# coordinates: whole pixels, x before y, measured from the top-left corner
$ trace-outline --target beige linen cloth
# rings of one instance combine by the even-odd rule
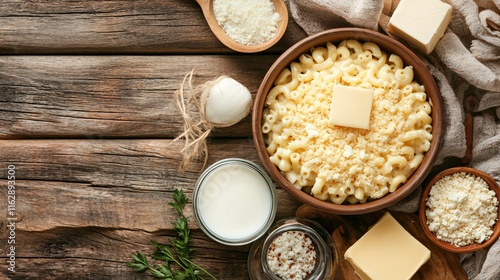
[[[463,101],[465,97],[472,94],[479,98],[479,103],[474,110],[473,158],[470,165],[493,176],[498,183],[500,179],[500,0],[444,0],[452,6],[452,21],[443,37],[429,56],[419,55],[434,76],[442,94],[445,116],[444,121],[445,132],[442,148],[435,164],[439,165],[451,158],[464,158],[466,148]],[[351,26],[360,27],[387,32],[387,26],[391,13],[399,1],[369,0],[289,0],[291,16],[310,35],[327,29]],[[480,280],[500,279],[500,239],[489,248],[475,253],[461,254],[460,259],[469,279]],[[419,187],[410,197],[394,206],[393,209],[410,212],[416,211],[421,190]]]

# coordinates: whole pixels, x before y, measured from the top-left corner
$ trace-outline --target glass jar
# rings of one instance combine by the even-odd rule
[[[283,280],[273,272],[269,266],[267,261],[268,251],[273,241],[284,232],[297,231],[303,233],[311,239],[316,251],[316,261],[313,269],[305,279],[308,280],[321,280],[334,279],[338,269],[338,257],[337,252],[330,235],[322,226],[313,220],[302,218],[287,218],[279,221],[269,229],[267,235],[254,243],[249,253],[248,262],[248,272],[251,280]]]
[[[197,181],[193,194],[193,210],[197,223],[202,231],[214,240],[225,245],[238,246],[248,244],[258,239],[271,227],[276,214],[278,202],[277,194],[274,184],[267,174],[257,165],[247,160],[236,158],[227,158],[219,161],[211,165],[202,173]]]

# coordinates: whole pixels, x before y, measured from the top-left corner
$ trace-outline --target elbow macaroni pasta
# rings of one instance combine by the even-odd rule
[[[315,197],[322,200],[329,200],[336,204],[349,203],[362,203],[382,197],[397,190],[419,166],[422,161],[424,153],[429,150],[432,137],[432,127],[431,106],[427,99],[424,86],[413,80],[413,66],[405,66],[401,58],[394,54],[387,54],[372,42],[361,43],[355,40],[346,40],[337,45],[329,43],[322,47],[313,48],[310,53],[303,54],[279,74],[266,98],[263,114],[262,127],[268,152],[271,160],[294,186],[308,192]],[[370,120],[371,124],[368,130],[329,125],[328,121],[331,99],[331,90],[335,84],[373,89],[374,96]]]

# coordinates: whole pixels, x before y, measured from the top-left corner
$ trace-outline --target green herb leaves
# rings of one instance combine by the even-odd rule
[[[155,241],[151,241],[152,246],[157,250],[150,257],[155,260],[164,261],[160,264],[149,265],[147,257],[140,252],[131,254],[133,261],[125,264],[137,272],[142,272],[149,270],[152,276],[157,279],[174,280],[199,280],[206,279],[202,276],[207,276],[212,279],[216,279],[213,275],[191,261],[190,256],[191,250],[189,246],[190,236],[190,231],[188,225],[188,220],[184,214],[184,209],[188,202],[188,199],[181,190],[174,190],[173,195],[174,201],[168,204],[177,212],[178,216],[173,225],[178,237],[169,239],[173,249],[169,246],[164,244],[160,244]]]

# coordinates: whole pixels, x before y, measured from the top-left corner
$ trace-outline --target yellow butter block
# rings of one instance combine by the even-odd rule
[[[430,259],[431,252],[422,244],[404,229],[393,217],[389,212],[386,212],[382,218],[365,234],[345,252],[344,257],[352,266],[359,277],[363,280],[401,280],[410,279],[420,268],[424,264]]]
[[[341,85],[334,85],[332,97],[331,109],[329,117],[329,124],[334,125],[365,129],[369,129],[370,117],[373,99],[373,92],[372,90],[356,87],[352,87]]]
[[[390,33],[405,40],[409,44],[426,54],[431,53],[440,39],[442,38],[447,27],[451,20],[452,6],[439,0],[402,0],[397,7],[390,19],[388,28]]]

